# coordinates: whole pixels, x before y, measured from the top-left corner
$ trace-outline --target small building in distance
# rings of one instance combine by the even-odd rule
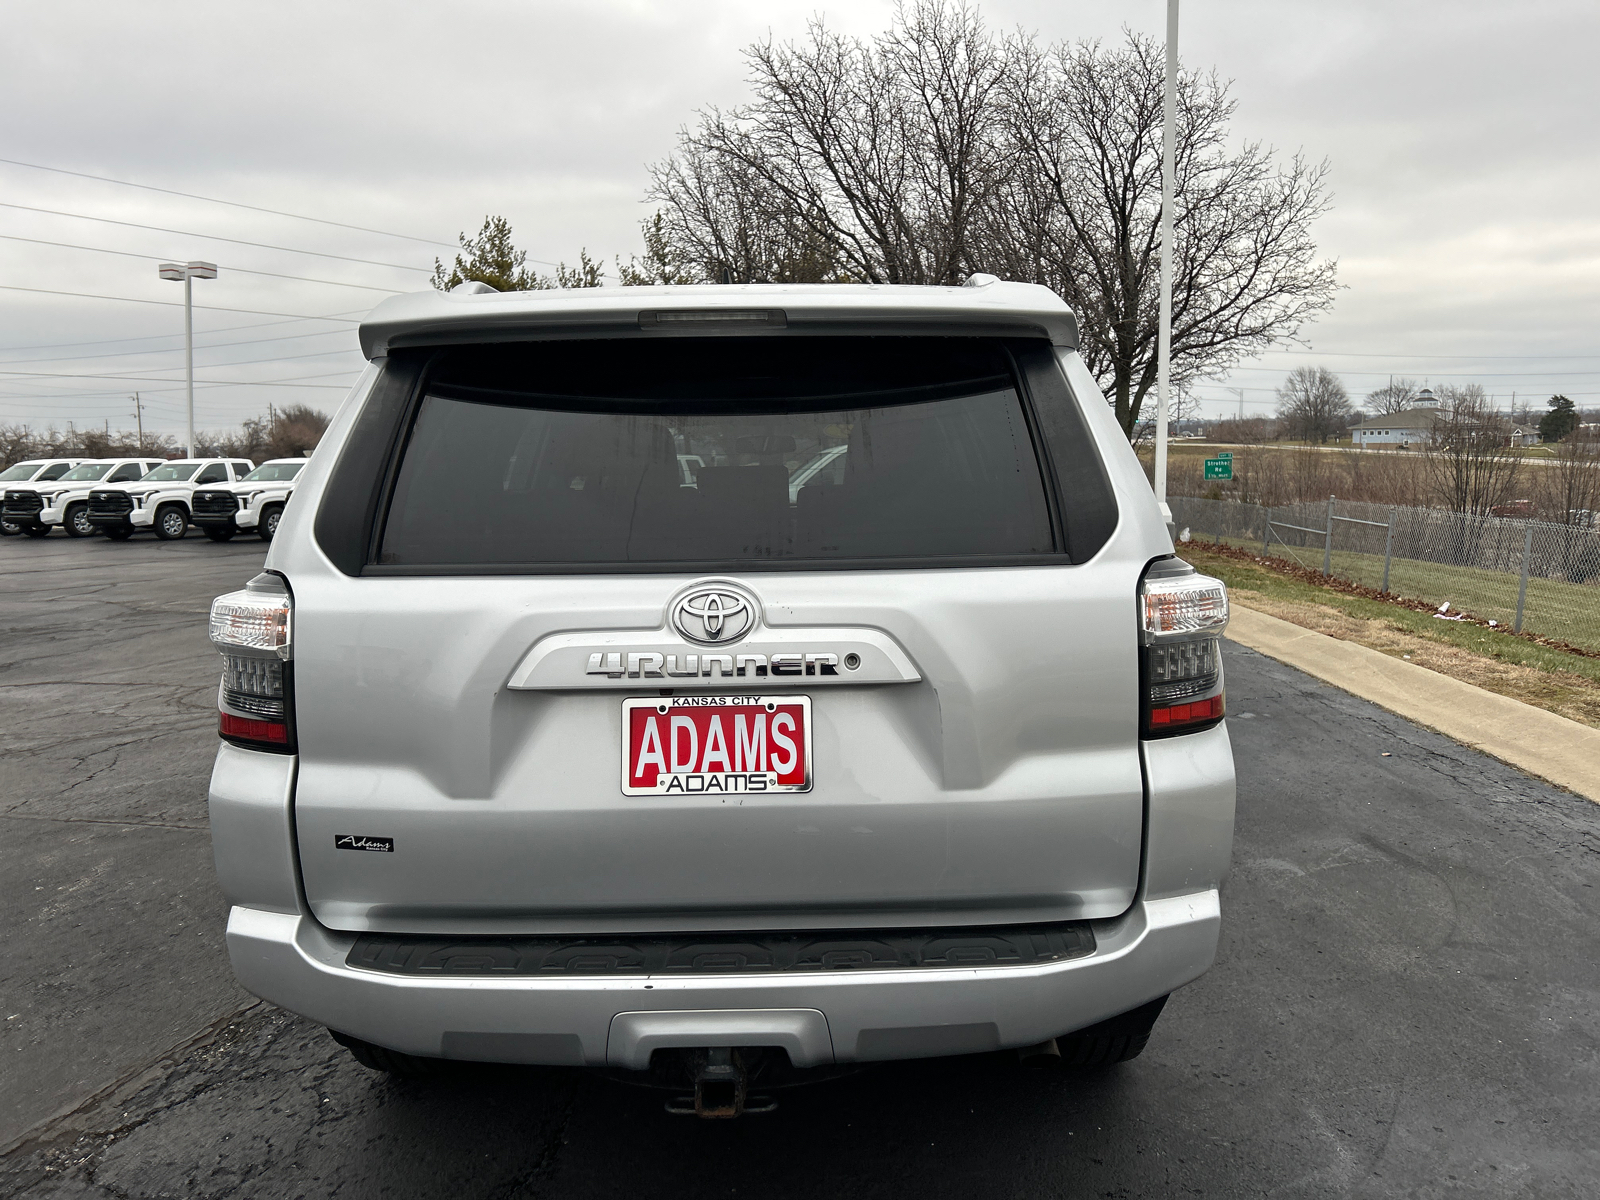
[[[1407,445],[1431,440],[1439,409],[1431,406],[1426,407],[1418,406],[1395,413],[1378,416],[1352,427],[1350,431],[1353,445],[1357,447],[1368,445]]]
[[[1537,425],[1533,424],[1527,425],[1513,425],[1509,431],[1509,444],[1513,447],[1520,447],[1536,445],[1542,441]]]

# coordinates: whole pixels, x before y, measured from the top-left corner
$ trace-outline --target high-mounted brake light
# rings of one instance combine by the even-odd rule
[[[642,328],[698,326],[715,327],[740,326],[774,328],[784,328],[787,324],[786,313],[780,309],[712,309],[646,310],[639,313],[639,323]]]
[[[1142,642],[1141,683],[1141,728],[1144,737],[1151,738],[1198,731],[1218,724],[1226,714],[1220,654],[1220,635],[1228,622],[1229,612],[1225,586],[1220,581],[1200,574],[1177,558],[1152,563],[1140,585],[1139,604]]]
[[[219,689],[219,734],[226,740],[245,747],[283,753],[295,750],[292,696],[292,598],[279,577],[263,574],[250,581],[246,588],[214,600],[210,616],[210,637],[222,656],[222,677]]]

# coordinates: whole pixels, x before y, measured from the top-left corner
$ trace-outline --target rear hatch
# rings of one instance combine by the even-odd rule
[[[294,806],[305,890],[318,919],[335,929],[452,934],[902,927],[1105,918],[1126,910],[1138,884],[1142,829],[1135,596],[1142,561],[1100,555],[1118,515],[1089,432],[1048,342],[997,337],[754,337],[533,342],[393,352],[322,496],[315,536],[340,570],[294,574],[294,700],[300,761]]]

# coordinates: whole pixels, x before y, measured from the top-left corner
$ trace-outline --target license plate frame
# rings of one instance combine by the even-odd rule
[[[623,700],[621,732],[621,790],[624,795],[646,797],[718,797],[810,793],[814,785],[813,728],[810,695],[687,695],[632,697]],[[687,747],[682,725],[672,723],[674,718],[688,718],[695,732],[689,766],[727,762],[727,770],[673,770],[685,765],[679,752]],[[716,718],[721,745],[713,745],[710,729]],[[643,758],[645,767],[654,767],[657,760],[668,770],[649,772],[639,767]],[[649,721],[655,719],[655,742],[650,742]],[[783,750],[786,742],[790,751],[787,770]],[[757,756],[751,764],[744,761],[747,751]],[[754,769],[734,770],[735,765]],[[791,727],[796,716],[799,729]]]

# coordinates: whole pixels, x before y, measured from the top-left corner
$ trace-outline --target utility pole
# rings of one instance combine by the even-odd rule
[[[1167,505],[1167,486],[1168,418],[1170,398],[1170,356],[1171,352],[1174,165],[1179,0],[1167,0],[1166,63],[1163,142],[1160,304],[1158,347],[1158,411],[1154,463],[1155,493],[1165,518],[1170,524],[1171,512]]]
[[[142,426],[142,404],[138,391],[134,397],[138,443],[136,452],[140,454],[144,453]]]
[[[1239,387],[1231,387],[1225,390],[1231,390],[1235,392],[1238,400],[1238,418],[1242,421],[1245,416],[1243,391],[1246,389]]]
[[[212,263],[193,261],[185,264],[162,263],[159,268],[160,277],[165,280],[182,281],[184,285],[186,372],[187,390],[187,457],[195,458],[192,305],[192,279],[215,279],[218,273],[216,265]]]

